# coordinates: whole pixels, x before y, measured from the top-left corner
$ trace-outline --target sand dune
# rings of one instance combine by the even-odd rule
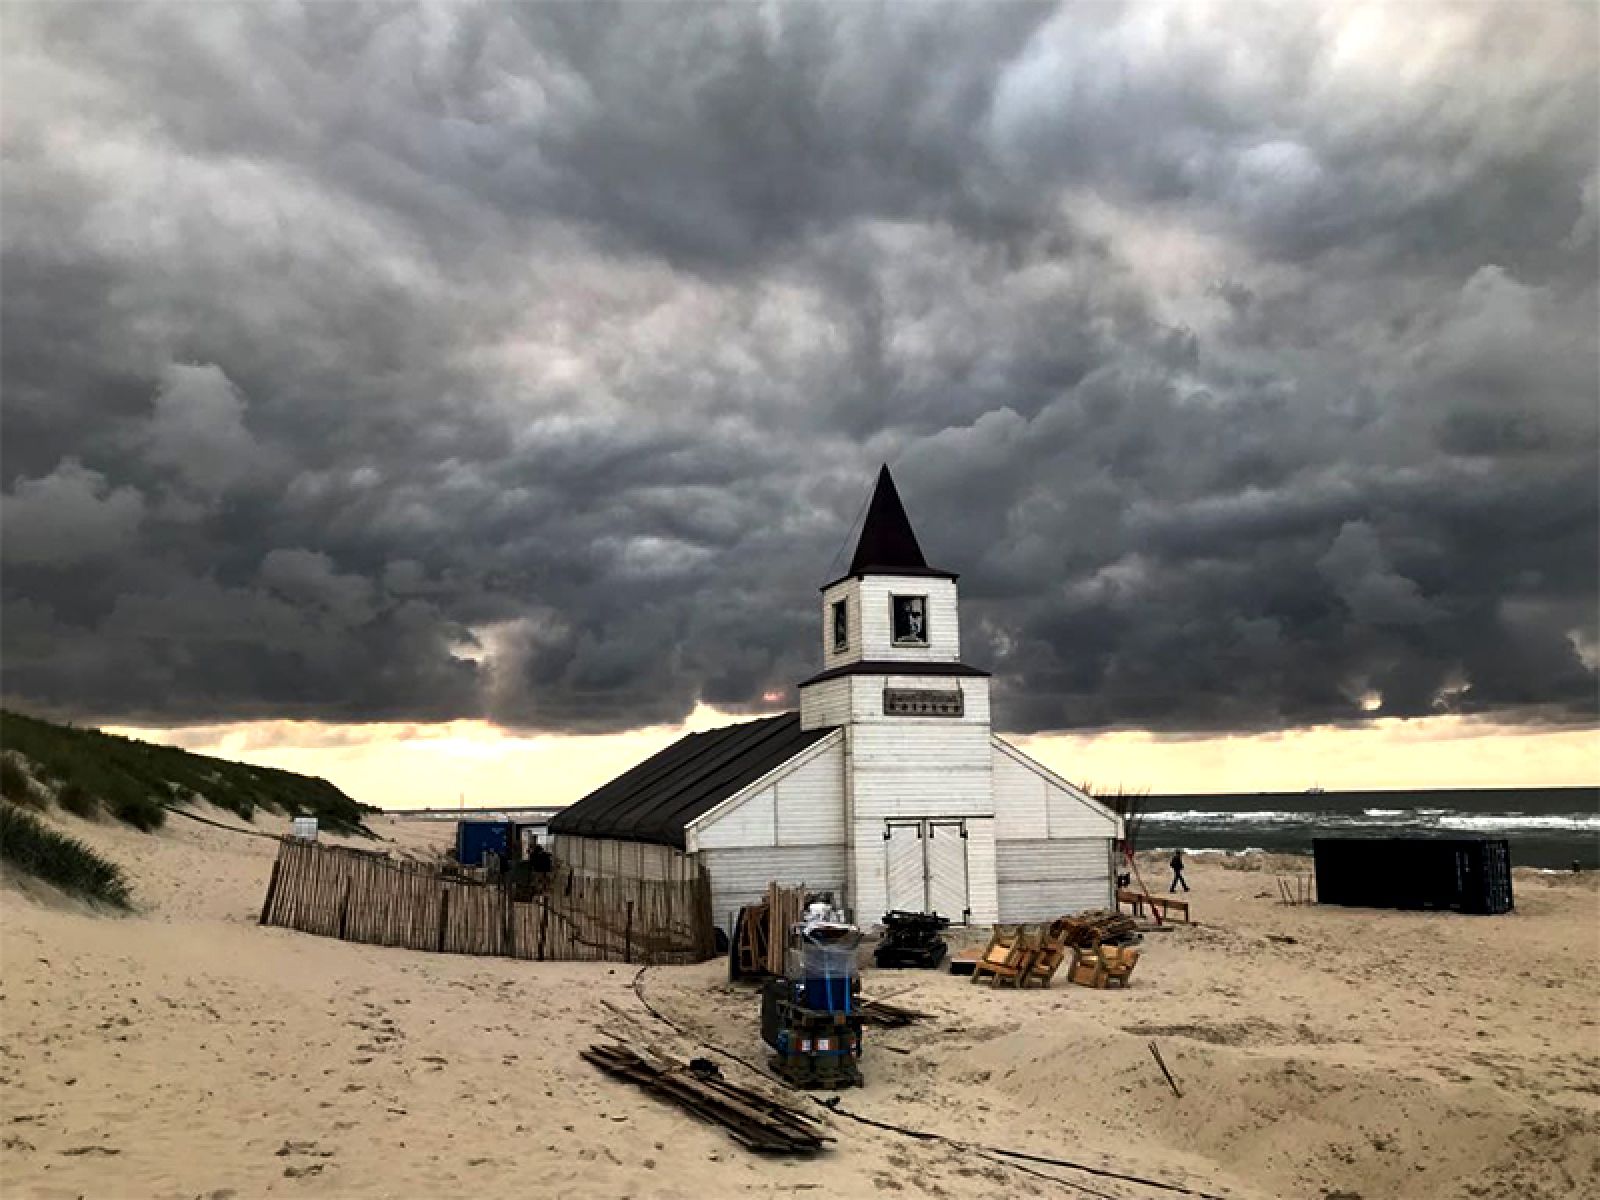
[[[65,817],[62,824],[128,866],[142,911],[131,918],[100,917],[32,889],[6,887],[0,996],[0,1177],[6,1197],[422,1196],[503,1189],[530,1196],[705,1198],[762,1194],[1153,1197],[1175,1193],[1049,1167],[1061,1184],[944,1143],[916,1141],[833,1117],[837,1146],[813,1163],[766,1159],[586,1066],[576,1052],[607,1029],[686,1054],[695,1048],[643,1009],[629,967],[468,959],[350,945],[255,925],[275,843],[175,818],[156,836]],[[1518,912],[1502,918],[1281,907],[1270,874],[1202,862],[1192,871],[1199,927],[1152,935],[1130,991],[993,992],[940,973],[869,972],[868,989],[933,1012],[928,1026],[870,1033],[866,1088],[844,1095],[846,1108],[880,1120],[1241,1197],[1562,1197],[1600,1193],[1600,1003],[1596,994],[1600,908],[1593,880],[1518,873]],[[639,983],[652,1004],[703,1039],[759,1061],[755,1000],[715,964],[648,971]],[[416,852],[447,833],[419,823],[379,823],[379,833]],[[1185,1092],[1174,1098],[1147,1050],[1156,1039]],[[245,827],[231,814],[200,810],[222,824]]]

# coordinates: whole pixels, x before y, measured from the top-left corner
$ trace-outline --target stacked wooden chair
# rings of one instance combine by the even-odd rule
[[[987,979],[993,985],[1008,982],[1019,988],[1035,985],[1047,988],[1065,959],[1069,948],[1064,933],[1057,927],[995,926],[990,942],[977,961],[973,974],[973,982]]]
[[[1104,987],[1116,986],[1125,988],[1141,953],[1136,947],[1130,946],[1117,947],[1111,946],[1101,946],[1102,968],[1105,973]]]
[[[1093,988],[1126,987],[1141,952],[1133,946],[1119,947],[1096,940],[1086,945],[1073,945],[1073,938],[1078,926],[1065,917],[1048,926],[994,926],[989,943],[978,958],[972,975],[973,983],[986,980],[994,987],[1007,982],[1019,989],[1033,984],[1047,989],[1062,965],[1070,956],[1069,981]]]
[[[1041,934],[1038,946],[1029,964],[1028,970],[1020,985],[1036,984],[1047,989],[1069,952],[1066,930],[1057,922]]]
[[[1031,963],[1037,939],[1027,933],[1027,927],[1020,926],[994,926],[989,944],[977,961],[972,977],[973,984],[987,979],[994,985],[1007,981],[1019,987]]]
[[[1071,982],[1097,989],[1115,986],[1126,987],[1141,953],[1134,946],[1119,947],[1103,943],[1088,947],[1074,947],[1068,977]]]

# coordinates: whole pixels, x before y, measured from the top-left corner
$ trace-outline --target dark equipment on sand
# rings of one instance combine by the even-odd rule
[[[861,933],[853,926],[824,921],[795,926],[788,942],[785,976],[768,980],[762,991],[761,1033],[763,1039],[775,1052],[768,1065],[783,1078],[800,1087],[840,1088],[861,1085],[862,1016],[859,998],[860,981],[855,959]]]
[[[1414,838],[1336,838],[1314,840],[1316,892],[1319,903],[1382,908],[1449,910],[1475,914],[1502,914],[1514,909],[1509,843],[1504,839]]]
[[[881,968],[915,967],[920,968],[935,968],[944,960],[948,947],[940,934],[949,927],[949,920],[935,913],[915,913],[896,910],[885,914],[882,920],[885,927],[883,939],[873,952],[876,965]]]

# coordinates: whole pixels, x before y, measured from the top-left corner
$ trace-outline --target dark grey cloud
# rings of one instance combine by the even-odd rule
[[[817,665],[816,599],[879,460],[892,460],[929,555],[963,574],[969,659],[996,669],[1000,723],[1020,731],[1125,726],[1183,733],[1461,711],[1538,724],[1593,720],[1596,700],[1597,458],[1597,19],[1592,5],[568,5],[10,5],[6,11],[0,377],[4,393],[3,685],[8,701],[72,715],[170,723],[290,716],[346,721],[482,716],[522,728],[608,730],[680,718],[697,702],[758,711]]]

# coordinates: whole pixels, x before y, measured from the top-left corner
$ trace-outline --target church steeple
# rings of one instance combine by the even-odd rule
[[[872,574],[889,575],[919,575],[956,579],[957,574],[928,566],[888,466],[882,464],[850,565],[844,579]]]
[[[927,564],[887,464],[881,468],[849,569],[850,576],[871,572],[892,573],[902,568],[927,569]]]
[[[987,673],[962,663],[957,574],[929,566],[887,464],[878,474],[847,573],[822,587],[821,621],[823,670],[800,684],[802,729],[875,722],[889,717],[893,726],[906,719],[931,720],[939,727],[952,717],[981,726],[987,738],[988,706]]]

